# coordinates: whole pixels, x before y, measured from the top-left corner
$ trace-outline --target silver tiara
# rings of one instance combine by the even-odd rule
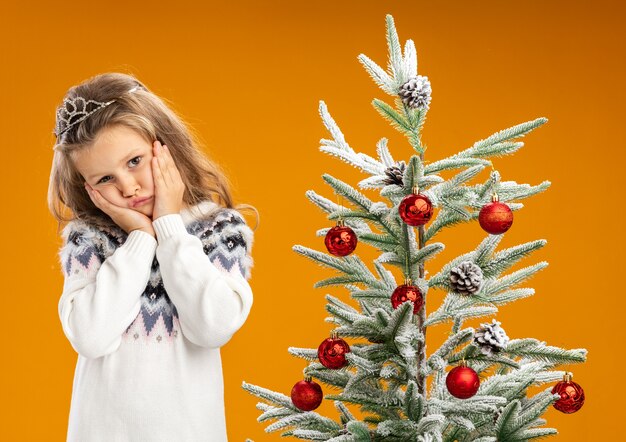
[[[57,109],[56,118],[56,125],[53,133],[58,137],[72,127],[85,119],[90,115],[98,110],[107,106],[116,101],[115,99],[105,102],[101,102],[93,100],[86,100],[82,97],[78,96],[71,99],[65,98],[62,105]],[[141,88],[141,86],[137,85],[127,92],[131,93]]]

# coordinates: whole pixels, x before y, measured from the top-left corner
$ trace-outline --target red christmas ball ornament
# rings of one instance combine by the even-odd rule
[[[415,305],[413,311],[416,315],[423,306],[424,302],[422,293],[417,286],[413,285],[411,279],[407,278],[404,284],[397,287],[392,294],[391,301],[393,308],[396,309],[403,303],[409,300]]]
[[[325,339],[318,347],[318,358],[321,364],[328,368],[337,369],[344,367],[348,363],[345,356],[350,350],[348,343],[342,339],[337,337],[336,331],[333,331],[330,338]]]
[[[452,396],[462,399],[466,399],[475,395],[479,388],[480,382],[478,375],[474,370],[466,365],[465,361],[462,361],[461,365],[454,368],[449,372],[446,378],[446,387]]]
[[[561,381],[555,385],[551,392],[554,394],[557,393],[562,397],[553,404],[553,407],[562,412],[568,414],[576,412],[583,406],[585,398],[584,391],[580,385],[572,381],[573,373],[567,372],[564,376],[563,381]]]
[[[297,382],[293,387],[291,393],[291,399],[293,404],[299,409],[303,411],[310,411],[315,409],[322,403],[323,395],[320,385],[313,381],[311,381],[311,377],[307,376],[304,380]]]
[[[328,252],[336,256],[347,256],[355,250],[357,243],[357,236],[353,230],[349,227],[344,225],[343,220],[338,220],[337,225],[331,228],[326,235],[325,240],[325,244]]]
[[[418,226],[426,224],[431,219],[433,212],[433,207],[430,199],[426,196],[419,193],[416,187],[413,190],[413,194],[406,196],[401,202],[398,209],[400,216],[405,223],[412,226]]]
[[[492,202],[483,206],[479,213],[479,224],[485,231],[491,234],[501,234],[507,231],[511,226],[513,222],[513,213],[507,204],[499,202],[497,194],[494,194],[492,198]]]

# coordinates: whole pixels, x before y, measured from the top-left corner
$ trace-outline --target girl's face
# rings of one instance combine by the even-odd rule
[[[74,157],[74,165],[87,183],[100,192],[105,199],[115,205],[138,211],[152,218],[154,203],[154,187],[151,162],[153,155],[152,145],[144,140],[136,131],[125,126],[118,125],[103,129],[99,132],[93,145],[89,148],[76,153]],[[153,197],[147,202],[134,208],[134,202],[139,198]]]

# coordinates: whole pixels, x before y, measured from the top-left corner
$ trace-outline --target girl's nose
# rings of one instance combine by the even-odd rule
[[[124,182],[121,187],[121,191],[125,198],[126,197],[131,197],[135,195],[139,189],[141,187],[133,180],[129,180],[131,181]]]
[[[138,189],[137,187],[134,191],[127,193],[129,194],[123,195],[126,197],[130,197],[135,196],[138,190]]]

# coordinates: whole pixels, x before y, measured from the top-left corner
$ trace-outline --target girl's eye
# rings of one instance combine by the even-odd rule
[[[137,156],[130,160],[129,163],[133,163],[135,165],[137,165],[140,161],[142,157],[141,156]],[[106,176],[102,178],[95,184],[105,183],[109,181],[104,179],[109,178],[109,176]],[[134,160],[139,160],[135,163],[132,162],[134,162]]]

